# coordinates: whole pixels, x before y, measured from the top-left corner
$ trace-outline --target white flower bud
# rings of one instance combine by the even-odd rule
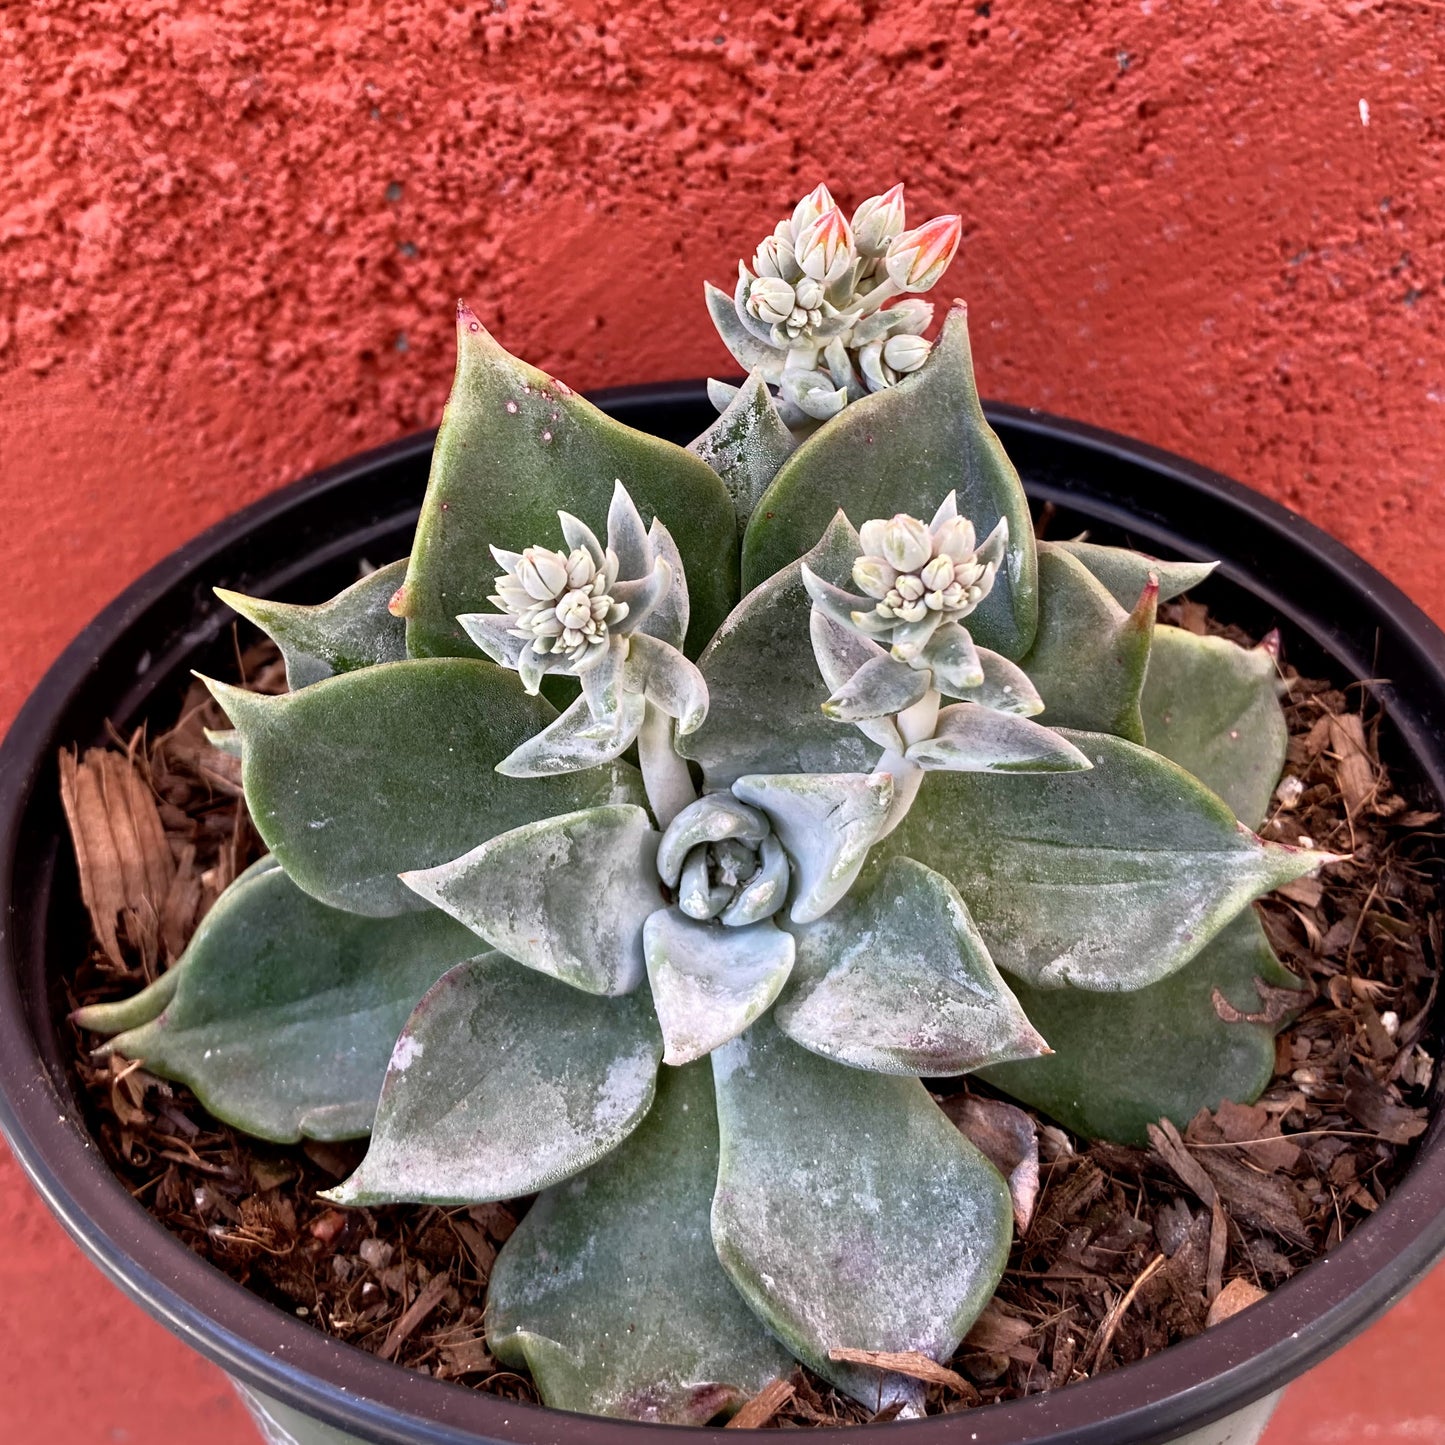
[[[557,620],[566,628],[581,629],[587,626],[593,619],[592,600],[589,594],[581,590],[574,590],[565,594],[555,609]]]
[[[819,184],[814,190],[797,203],[792,214],[791,221],[780,224],[788,226],[788,234],[795,243],[804,230],[817,219],[829,211],[836,209],[836,203],[825,184]]]
[[[870,259],[883,255],[889,244],[904,229],[904,187],[900,182],[881,195],[870,197],[859,206],[851,220],[859,255]]]
[[[921,227],[900,233],[888,246],[885,261],[888,276],[900,289],[912,292],[926,291],[936,284],[954,257],[961,238],[961,218],[955,215],[936,217]]]
[[[896,372],[905,373],[917,370],[927,358],[931,349],[931,344],[921,336],[909,334],[891,336],[884,344],[882,354],[884,362]]]
[[[807,310],[812,310],[820,306],[824,297],[824,289],[821,283],[806,274],[796,285],[794,289],[798,306]]]
[[[523,553],[517,571],[518,578],[528,595],[539,601],[549,601],[557,596],[567,585],[567,571],[566,558],[560,554],[541,548],[526,548]]]
[[[878,556],[864,556],[855,561],[852,571],[853,580],[865,594],[879,600],[885,598],[896,582],[898,573]]]
[[[926,525],[917,519],[899,513],[884,525],[879,554],[900,573],[917,572],[930,558],[933,551],[933,540]]]
[[[746,306],[749,312],[769,326],[785,322],[795,308],[794,288],[779,277],[759,277],[753,282],[748,291]]]
[[[971,560],[976,548],[976,535],[974,527],[968,519],[955,516],[942,523],[934,534],[934,547],[939,554],[947,556],[955,563],[965,563]],[[968,581],[967,577],[958,580]]]
[[[923,567],[920,574],[920,579],[924,587],[930,591],[940,590],[951,585],[954,580],[954,563],[948,556],[936,556]]]
[[[806,275],[826,286],[840,278],[851,266],[856,256],[851,229],[841,211],[834,207],[809,224],[798,236],[795,245],[796,259]]]

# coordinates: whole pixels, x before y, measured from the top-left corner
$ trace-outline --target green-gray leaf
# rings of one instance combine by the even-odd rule
[[[422,999],[396,1042],[380,1096],[369,1150],[356,1172],[325,1196],[347,1206],[402,1202],[463,1205],[515,1197],[546,1188],[599,1161],[635,1129],[651,1106],[662,1045],[645,990],[619,999],[586,994],[493,953],[457,965]]]
[[[678,751],[701,764],[709,789],[725,788],[742,774],[755,771],[796,772],[869,772],[881,753],[856,727],[828,718],[821,710],[830,693],[814,655],[810,632],[811,602],[801,581],[801,561],[792,563],[747,595],[728,617],[698,662],[709,691],[710,711],[696,732],[678,740]],[[817,574],[837,583],[846,578],[858,553],[857,537],[845,519],[837,516],[805,560]]]
[[[854,402],[805,441],[786,462],[754,512],[743,542],[743,586],[751,589],[808,551],[840,507],[855,525],[901,512],[928,518],[950,490],[956,490],[959,513],[971,519],[980,536],[987,536],[1002,516],[1009,520],[1009,551],[990,594],[968,619],[976,643],[1018,660],[1033,641],[1037,606],[1036,562],[1030,513],[1016,472],[983,414],[975,384],[964,307],[951,310],[939,339],[925,364],[890,388]]]
[[[776,404],[759,371],[753,371],[724,411],[688,448],[719,475],[733,500],[740,535],[758,501],[781,466],[798,444],[779,414]]]
[[[1262,1022],[1224,1020],[1214,1004],[1216,990],[1241,1014],[1262,1011],[1255,980],[1276,988],[1299,988],[1299,981],[1276,959],[1253,908],[1245,910],[1185,967],[1158,983],[1123,995],[1102,995],[1074,989],[1036,989],[1014,980],[1020,1001],[1056,1051],[1050,1057],[1004,1064],[983,1070],[983,1078],[1080,1134],[1135,1145],[1147,1144],[1146,1126],[1168,1117],[1182,1129],[1201,1108],[1215,1109],[1223,1101],[1252,1102],[1273,1076],[1275,1026]]]
[[[1123,609],[1077,559],[1049,543],[1038,545],[1039,591],[1038,631],[1032,649],[1020,663],[1045,703],[1044,718],[1048,725],[1112,733],[1138,743],[1145,741],[1139,701],[1147,672],[1156,606],[1154,594],[1146,589],[1133,613]]]
[[[682,448],[617,423],[561,383],[506,353],[464,306],[458,310],[458,366],[433,455],[431,474],[400,606],[407,620],[407,643],[413,655],[477,654],[456,617],[486,610],[496,571],[487,553],[489,544],[516,551],[534,545],[559,546],[558,507],[566,510],[597,530],[606,518],[616,479],[621,479],[646,521],[659,515],[676,541],[685,565],[691,608],[688,653],[696,656],[737,598],[736,523],[728,491],[707,464]]]
[[[946,1361],[992,1294],[1004,1266],[1013,1230],[1009,1191],[991,1164],[951,1125],[919,1081],[840,1067],[790,1042],[767,1017],[713,1055],[722,1153],[711,1225],[719,1258],[738,1289],[772,1333],[811,1368],[875,1409],[897,1398],[915,1402],[922,1392],[914,1383],[829,1360],[830,1349],[913,1351]]]
[[[438,868],[403,874],[401,881],[515,961],[590,993],[616,996],[630,992],[643,980],[642,925],[663,903],[655,860],[659,837],[643,807],[625,804],[599,807],[523,825]]]
[[[494,772],[499,761],[556,715],[544,699],[526,696],[516,676],[482,660],[443,658],[380,665],[333,677],[286,696],[266,697],[218,683],[208,684],[243,736],[243,783],[252,815],[266,844],[297,884],[323,902],[358,913],[385,916],[428,906],[396,877],[404,871],[434,867],[521,823],[614,801],[635,801],[640,796],[635,771],[622,764],[546,779],[510,779]]]
[[[529,1369],[547,1406],[560,1409],[679,1425],[703,1425],[719,1413],[730,1412],[794,1365],[788,1353],[766,1334],[719,1266],[710,1235],[710,1208],[717,1174],[718,1140],[711,1068],[704,1061],[681,1069],[662,1069],[655,1104],[635,1134],[599,1165],[540,1196],[498,1256],[488,1285],[488,1346],[503,1363]]]
[[[1218,567],[1216,562],[1184,562],[1159,560],[1130,549],[1078,541],[1063,541],[1051,545],[1067,552],[1084,565],[1127,612],[1134,608],[1152,573],[1157,577],[1160,589],[1158,600],[1164,602],[1178,597],[1206,579]]]
[[[1157,627],[1141,705],[1148,746],[1184,767],[1220,795],[1247,825],[1258,828],[1269,814],[1273,792],[1283,769],[1288,743],[1288,728],[1279,699],[1279,680],[1274,655],[1268,648],[1245,649],[1225,638],[1198,636],[1170,625]]]
[[[406,576],[406,558],[374,571],[326,602],[310,606],[262,600],[219,588],[215,589],[218,598],[267,634],[279,646],[286,664],[288,686],[294,691],[335,674],[382,663],[402,660],[407,656],[404,621],[390,613],[388,606]]]
[[[950,878],[965,899],[999,968],[1041,987],[1071,986],[1111,993],[1140,989],[1180,969],[1254,898],[1318,867],[1328,856],[1264,842],[1240,824],[1218,798],[1179,766],[1141,747],[1107,735],[1070,732],[1065,734],[1095,765],[1089,772],[1000,776],[983,773],[929,773],[911,810],[881,847],[921,860]]]
[[[784,1033],[813,1052],[849,1066],[892,1074],[940,1076],[965,1073],[996,1061],[1034,1057],[1046,1046],[998,972],[958,892],[937,872],[909,858],[889,858],[865,889],[856,887],[846,900],[820,921],[796,929],[797,959],[793,977],[773,1016]]]
[[[476,939],[469,931],[436,911],[377,920],[327,907],[302,892],[278,867],[237,879],[205,916],[172,974],[177,977],[174,995],[158,1018],[111,1040],[113,1050],[144,1062],[151,1072],[186,1083],[213,1115],[253,1135],[278,1142],[359,1137],[368,1133],[394,1041],[417,1003],[448,968],[476,952]]]
[[[646,922],[645,937],[647,968],[653,1000],[665,1042],[664,1063],[680,1066],[701,1058],[743,1031],[773,1004],[793,968],[795,940],[768,918],[740,927],[691,918],[677,908],[658,909]]]

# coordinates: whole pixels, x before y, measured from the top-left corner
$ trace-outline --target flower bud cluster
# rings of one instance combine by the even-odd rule
[[[931,347],[922,334],[933,317],[930,304],[910,300],[884,311],[883,302],[932,289],[954,257],[962,234],[959,216],[940,216],[917,228],[906,230],[902,184],[862,202],[849,221],[824,184],[812,190],[758,247],[749,264],[741,263],[734,303],[738,318],[751,336],[782,355],[768,379],[780,388],[785,412],[795,424],[834,416],[846,402],[885,388],[923,365]]]
[[[586,548],[578,547],[567,553],[536,546],[527,548],[512,562],[508,553],[499,558],[508,570],[495,580],[496,592],[487,600],[514,618],[510,634],[527,642],[539,657],[558,653],[574,665],[607,646],[610,626],[622,621],[630,612],[626,603],[615,601],[608,593],[617,579],[618,559],[609,548],[600,567]]]
[[[861,590],[875,601],[874,611],[881,618],[918,623],[931,612],[954,618],[972,611],[993,584],[989,564],[978,558],[973,523],[957,515],[945,521],[936,532],[917,519],[900,513],[891,519],[868,521],[859,534],[864,553],[854,564],[852,577]]]

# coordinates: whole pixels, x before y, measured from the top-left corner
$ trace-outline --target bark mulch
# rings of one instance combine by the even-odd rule
[[[1162,1121],[1146,1150],[1085,1141],[975,1085],[940,1102],[1011,1177],[1020,1228],[1000,1290],[946,1369],[918,1356],[875,1360],[929,1380],[929,1413],[946,1413],[1059,1387],[1153,1353],[1246,1308],[1343,1238],[1381,1205],[1427,1125],[1426,1095],[1437,1063],[1427,1023],[1437,988],[1442,925],[1435,906],[1441,818],[1397,793],[1379,753],[1380,714],[1366,691],[1299,677],[1288,668],[1289,761],[1263,836],[1349,856],[1320,878],[1297,881],[1260,904],[1268,934],[1301,989],[1264,995],[1260,1008],[1275,1023],[1300,1010],[1277,1037],[1275,1078],[1258,1103],[1202,1112],[1182,1130]],[[432,1376],[514,1399],[535,1400],[531,1380],[494,1362],[484,1343],[483,1312],[490,1267],[529,1201],[456,1209],[409,1206],[342,1211],[316,1198],[360,1161],[362,1143],[270,1147],[213,1120],[185,1088],[147,1075],[140,1061],[92,1061],[93,1038],[73,1030],[73,1058],[104,1154],[134,1195],[186,1245],[259,1295],[339,1339]],[[141,733],[63,761],[62,780],[95,938],[67,984],[72,1007],[124,997],[174,961],[218,893],[263,850],[244,809],[237,761],[209,745],[202,729],[227,725],[200,685],[192,687],[176,726],[155,739]],[[750,1402],[732,1424],[788,1428],[855,1423],[881,1418],[800,1368]],[[273,651],[257,647],[240,661],[250,685],[279,692],[285,681]],[[1231,633],[1190,602],[1170,608],[1169,620],[1198,631]]]

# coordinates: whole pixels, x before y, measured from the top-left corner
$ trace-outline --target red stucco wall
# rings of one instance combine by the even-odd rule
[[[701,309],[701,277],[723,282],[788,201],[825,177],[846,200],[904,178],[917,214],[961,211],[966,239],[947,288],[969,297],[983,391],[1117,428],[1198,457],[1294,505],[1363,552],[1444,620],[1442,428],[1445,417],[1445,13],[1438,0],[1031,0],[935,5],[887,0],[631,5],[610,0],[404,0],[347,6],[296,0],[18,0],[0,7],[0,567],[10,598],[0,665],[0,727],[71,633],[136,574],[207,523],[303,471],[436,420],[451,369],[451,303],[465,294],[507,345],[580,387],[732,370]],[[46,1288],[0,1250],[0,1341],[19,1330],[26,1359],[39,1348],[15,1293],[41,1307]],[[29,1438],[67,1443],[128,1438],[66,1424],[43,1403]],[[50,1241],[9,1171],[0,1173],[6,1218]],[[67,1344],[64,1315],[52,1310],[54,1350]]]

